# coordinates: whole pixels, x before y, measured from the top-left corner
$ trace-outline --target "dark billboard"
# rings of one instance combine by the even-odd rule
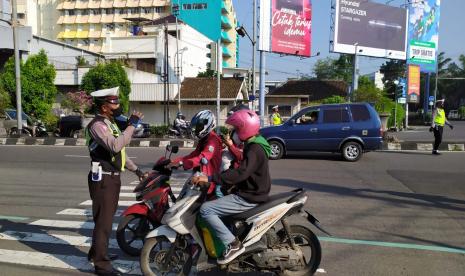
[[[336,14],[334,48],[334,52],[349,53],[354,53],[356,43],[358,46],[359,54],[369,56],[405,59],[406,54],[406,38],[407,32],[406,28],[407,22],[407,10],[382,4],[366,1],[368,0],[336,0]]]

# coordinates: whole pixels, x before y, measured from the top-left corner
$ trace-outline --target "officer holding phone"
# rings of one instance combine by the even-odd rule
[[[144,174],[126,155],[125,146],[129,144],[135,128],[140,122],[144,115],[139,112],[135,112],[130,116],[127,127],[124,132],[121,132],[113,119],[119,116],[122,112],[118,96],[119,87],[112,88],[96,91],[90,94],[94,97],[94,104],[97,110],[97,114],[94,119],[90,122],[86,129],[86,144],[89,150],[91,159],[91,170],[88,176],[88,183],[90,195],[92,202],[93,220],[95,224],[92,239],[92,244],[88,254],[88,259],[94,263],[95,271],[96,275],[121,275],[118,271],[112,267],[111,260],[116,259],[117,255],[110,255],[107,253],[108,249],[109,238],[111,234],[113,217],[117,209],[121,184],[120,174],[126,168],[136,174],[140,180],[144,178]]]

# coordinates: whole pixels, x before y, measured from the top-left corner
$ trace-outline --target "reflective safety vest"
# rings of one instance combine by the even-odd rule
[[[274,125],[278,125],[282,124],[282,120],[280,114],[278,113],[273,113],[271,118],[272,120],[272,124]]]
[[[116,153],[112,153],[103,146],[99,144],[91,134],[89,130],[93,124],[99,121],[103,122],[107,125],[110,132],[115,138],[119,137],[121,134],[121,132],[116,124],[105,118],[101,116],[96,116],[88,125],[85,132],[86,136],[86,144],[89,150],[92,163],[93,162],[100,162],[104,171],[117,172],[124,171],[126,161],[126,157],[125,148],[123,147],[121,151]]]
[[[446,119],[445,117],[445,113],[444,109],[440,108],[437,108],[436,111],[436,115],[434,120],[434,124],[440,126],[444,126],[445,124]]]

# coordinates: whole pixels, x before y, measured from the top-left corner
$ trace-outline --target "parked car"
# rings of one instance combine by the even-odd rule
[[[355,161],[359,160],[363,152],[379,149],[382,143],[382,131],[379,116],[373,107],[366,103],[351,103],[349,104],[335,104],[315,106],[304,108],[281,125],[262,128],[260,132],[268,141],[272,148],[272,152],[271,159],[279,159],[289,153],[294,152],[310,151],[327,152],[340,152],[344,160],[351,161]]]
[[[458,110],[450,110],[447,117],[450,120],[457,120],[461,119]]]
[[[22,113],[21,117],[22,121],[22,129],[23,135],[30,136],[44,137],[48,136],[48,134],[44,124],[39,120],[34,119],[23,112]],[[5,119],[4,124],[8,135],[17,135],[18,130],[17,129],[17,111],[14,109],[5,109],[2,117],[6,118]]]
[[[92,118],[86,118],[83,120],[81,116],[77,115],[72,115],[63,117],[59,120],[57,128],[59,131],[58,136],[63,137],[72,137],[77,138],[83,136],[82,130],[85,128]],[[150,125],[147,123],[142,123],[137,126],[134,132],[133,137],[138,138],[145,138],[151,135]],[[128,124],[127,122],[128,118],[123,115],[121,115],[117,117],[116,116],[115,121],[121,131],[125,130]]]

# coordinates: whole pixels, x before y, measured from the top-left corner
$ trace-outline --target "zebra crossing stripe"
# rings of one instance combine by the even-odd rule
[[[47,234],[26,232],[12,231],[6,231],[0,233],[0,240],[7,240],[25,242],[33,242],[53,244],[59,244],[76,246],[87,247],[91,247],[91,237],[79,235],[74,236],[74,235]],[[117,249],[119,247],[115,239],[110,239],[109,244],[109,248],[113,248]]]
[[[127,207],[137,203],[140,203],[140,201],[118,201],[118,206],[123,207]],[[92,200],[87,200],[83,202],[78,205],[85,206],[92,206]]]
[[[171,185],[171,188],[173,192],[180,192],[182,190],[182,186],[183,184],[181,185]],[[135,187],[133,186],[121,186],[121,191],[133,191]]]
[[[0,249],[0,262],[5,263],[28,265],[35,266],[53,268],[70,269],[82,271],[93,271],[94,267],[87,261],[87,257],[81,257],[70,255],[50,254],[38,252],[34,252],[11,250]],[[132,261],[116,260],[112,262],[113,266],[123,273],[135,275],[141,275],[140,267],[137,261]]]
[[[85,221],[74,221],[60,220],[56,220],[40,219],[29,223],[29,225],[40,226],[49,227],[60,228],[81,229],[94,229],[94,224],[93,222]],[[118,224],[114,223],[112,225],[112,230],[116,230],[118,226]]]
[[[68,208],[70,209],[65,209],[57,213],[57,215],[61,215],[80,216],[86,216],[91,217],[92,215],[92,210],[90,209],[86,209]],[[121,216],[124,211],[122,210],[117,210],[115,214],[115,216]]]
[[[120,197],[128,197],[135,198],[136,194],[134,193],[130,193],[120,192]]]

